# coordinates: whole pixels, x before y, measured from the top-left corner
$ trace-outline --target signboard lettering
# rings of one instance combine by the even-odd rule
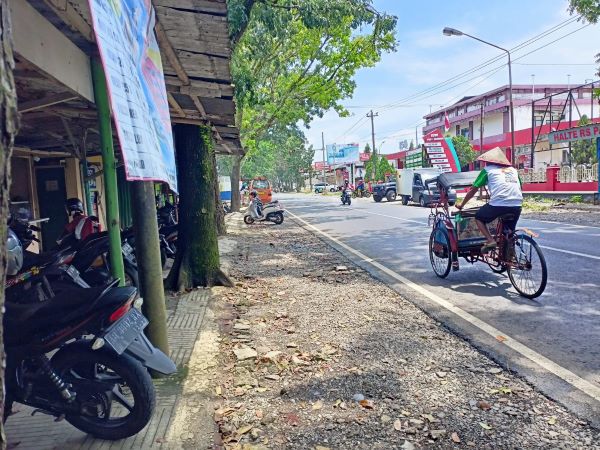
[[[550,144],[555,144],[563,142],[577,141],[578,140],[592,139],[600,137],[600,124],[591,124],[585,126],[556,131],[549,133],[548,137]]]
[[[95,35],[106,77],[109,97],[125,165],[126,176],[128,180],[137,180],[160,181],[168,183],[173,191],[177,191],[177,182],[174,151],[168,103],[159,48],[154,33],[155,15],[150,0],[88,0],[90,8]]]

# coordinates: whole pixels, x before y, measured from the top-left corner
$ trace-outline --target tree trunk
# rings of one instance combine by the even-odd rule
[[[232,155],[232,169],[230,178],[231,184],[231,212],[239,212],[241,205],[240,183],[241,173],[241,155]]]
[[[218,176],[216,158],[216,153],[213,151],[211,151],[212,156],[213,172],[215,173],[215,177],[213,179],[213,184],[215,195],[215,216],[217,231],[218,236],[222,236],[226,234],[225,216],[225,212],[222,204]]]
[[[216,207],[214,185],[216,174],[213,158],[213,151],[209,128],[195,125],[177,124],[174,129],[174,135],[178,166],[179,204],[179,229],[176,258],[166,281],[167,288],[181,291],[199,286],[211,286],[215,285],[232,286],[232,282],[220,269],[215,211]]]
[[[18,127],[18,117],[16,93],[13,76],[14,62],[12,48],[11,26],[9,9],[7,0],[0,0],[0,132],[0,218],[0,256],[0,306],[0,412],[4,412],[5,396],[4,369],[5,365],[5,357],[2,333],[2,313],[4,301],[4,288],[6,272],[6,258],[4,257],[7,234],[6,218],[8,214],[8,208],[10,181],[10,161],[14,140]],[[2,422],[0,422],[0,449],[6,449],[6,439]]]

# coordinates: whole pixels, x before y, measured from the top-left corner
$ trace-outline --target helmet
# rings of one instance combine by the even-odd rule
[[[84,212],[83,203],[77,198],[69,198],[66,202],[65,206],[68,213],[70,215],[73,213],[78,212],[82,213]]]
[[[9,227],[8,232],[6,249],[7,263],[7,275],[12,276],[16,275],[22,267],[23,261],[23,249],[21,243],[16,235]]]

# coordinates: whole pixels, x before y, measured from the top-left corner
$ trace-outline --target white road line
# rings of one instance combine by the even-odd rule
[[[358,257],[363,261],[368,263],[444,308],[453,313],[495,339],[500,335],[506,339],[497,345],[505,345],[546,370],[552,373],[597,401],[600,401],[600,388],[528,347],[511,337],[506,333],[498,329],[447,301],[436,294],[413,282],[374,260],[314,226],[298,216],[288,211],[288,213],[307,228],[321,235]]]
[[[560,252],[571,255],[583,257],[591,259],[600,260],[600,256],[591,255],[589,254],[571,251],[543,245],[540,245],[541,248],[553,251]],[[421,225],[425,225],[427,224],[420,221],[409,219],[402,218],[394,216],[377,213],[360,209],[368,214],[372,214],[385,217],[391,218],[402,221],[407,222],[417,223]],[[578,225],[571,225],[574,227],[581,227]],[[561,224],[564,225],[569,225],[567,224]]]
[[[548,246],[542,245],[540,245],[541,248],[550,250],[560,252],[567,254],[583,257],[598,260],[600,260],[600,256],[591,255],[589,254],[560,249]]]
[[[525,216],[522,216],[520,220],[539,222],[546,223],[555,224],[569,227],[578,228],[587,228],[600,229],[600,227],[598,226],[584,225],[576,224],[572,224],[560,222],[552,221],[537,219],[530,219]]]

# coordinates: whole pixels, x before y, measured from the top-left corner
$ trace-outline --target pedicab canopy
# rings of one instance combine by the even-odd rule
[[[426,185],[439,185],[443,189],[454,189],[456,190],[471,187],[479,174],[479,171],[468,171],[470,172],[447,173],[443,173],[434,178],[426,180]]]

